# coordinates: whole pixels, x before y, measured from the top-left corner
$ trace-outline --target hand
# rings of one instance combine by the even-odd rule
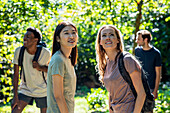
[[[152,94],[154,95],[154,99],[156,99],[158,95],[157,91],[154,90]]]
[[[34,68],[38,70],[39,72],[40,70],[40,66],[38,62],[34,61],[32,62],[33,68]]]
[[[12,110],[17,106],[19,102],[18,97],[14,97],[12,101],[12,102],[11,106]]]

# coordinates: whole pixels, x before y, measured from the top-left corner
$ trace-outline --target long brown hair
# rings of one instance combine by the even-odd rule
[[[117,36],[117,38],[119,42],[117,45],[117,49],[119,52],[120,53],[124,51],[124,48],[123,41],[121,33],[115,26],[111,25],[103,25],[99,30],[98,32],[95,46],[96,52],[97,68],[97,70],[100,76],[100,81],[103,82],[103,79],[106,66],[107,55],[105,50],[104,49],[102,45],[100,45],[101,37],[101,31],[106,28],[108,27],[114,29]],[[116,58],[117,60],[117,56],[118,56],[117,54]]]
[[[60,47],[60,42],[57,42],[57,37],[61,38],[60,37],[60,33],[64,27],[65,28],[67,26],[71,26],[76,29],[75,30],[78,34],[77,29],[76,27],[73,23],[64,21],[64,22],[59,23],[56,28],[54,34],[53,39],[52,54],[52,55],[55,54],[56,51],[60,50],[61,46]],[[77,44],[73,49],[72,47],[71,56],[71,62],[74,67],[77,62],[78,53]]]

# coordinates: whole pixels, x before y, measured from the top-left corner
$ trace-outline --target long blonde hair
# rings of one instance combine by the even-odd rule
[[[103,81],[103,79],[106,66],[107,55],[102,45],[100,45],[101,37],[101,31],[104,29],[109,27],[110,28],[114,29],[117,36],[117,38],[119,42],[117,45],[117,49],[119,52],[119,53],[124,51],[124,48],[122,36],[120,31],[113,25],[103,25],[99,30],[97,36],[95,47],[96,51],[96,56],[97,64],[96,68],[97,66],[97,70],[100,76],[100,78],[99,78],[102,83]]]

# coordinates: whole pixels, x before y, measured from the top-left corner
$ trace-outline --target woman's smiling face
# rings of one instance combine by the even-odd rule
[[[60,33],[60,38],[57,38],[57,40],[60,44],[62,46],[68,48],[73,48],[77,45],[78,37],[77,31],[76,31],[74,27],[70,26],[65,26],[67,27],[64,27]]]
[[[101,32],[101,36],[100,45],[102,45],[105,50],[108,49],[116,49],[117,47],[117,43],[119,43],[118,38],[117,40],[117,36],[114,29],[110,27],[108,27],[104,28]]]

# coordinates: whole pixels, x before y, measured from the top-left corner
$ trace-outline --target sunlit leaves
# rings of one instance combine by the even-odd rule
[[[158,91],[158,96],[156,100],[155,101],[156,106],[155,107],[154,112],[159,113],[168,113],[170,109],[169,102],[170,104],[170,94],[169,96],[170,91],[169,82],[164,83],[166,84],[161,84]]]
[[[166,22],[170,21],[170,16],[165,19]]]
[[[99,112],[106,112],[108,107],[108,102],[107,104],[108,97],[106,95],[106,90],[104,90],[100,88],[95,88],[97,89],[91,88],[91,93],[88,93],[87,98],[86,99],[89,106],[89,110],[93,111],[94,112],[98,111]]]
[[[43,37],[43,41],[46,41],[46,43],[49,43],[47,47],[51,48],[52,42],[53,33],[56,26],[56,22],[57,20],[56,16],[58,16],[58,12],[56,10],[55,5],[57,5],[57,3],[53,4],[47,4],[50,6],[54,6],[49,8],[44,3],[46,2],[39,2],[32,0],[23,0],[19,1],[15,0],[7,1],[2,0],[4,1],[0,1],[1,5],[0,6],[0,17],[1,15],[0,22],[0,51],[0,76],[0,85],[1,83],[0,92],[0,100],[4,99],[2,100],[5,102],[9,102],[10,98],[11,100],[12,83],[13,65],[12,61],[14,57],[14,51],[17,47],[22,46],[23,38],[24,34],[26,31],[27,27],[31,26],[39,28],[42,32]]]
[[[78,47],[79,52],[78,63],[76,66],[76,71],[79,81],[79,85],[83,84],[81,81],[82,77],[87,77],[90,75],[94,76],[97,79],[95,67],[96,66],[95,51],[95,42],[98,30],[103,25],[109,24],[114,25],[121,31],[124,39],[125,45],[126,50],[131,51],[135,34],[136,17],[138,16],[139,12],[137,8],[141,0],[127,0],[44,0],[8,0],[1,0],[0,3],[0,34],[0,67],[1,69],[0,74],[4,75],[8,77],[12,77],[12,70],[13,66],[12,62],[14,50],[18,47],[22,45],[24,33],[26,32],[27,27],[32,26],[37,27],[42,33],[42,40],[46,42],[49,49],[53,48],[52,47],[52,43],[53,35],[56,25],[64,20],[71,21],[77,26],[79,38]],[[169,4],[168,0],[143,0],[141,20],[139,29],[148,29],[153,32],[153,37],[154,45],[160,49],[163,56],[164,56],[163,61],[168,70],[169,70],[169,62],[167,61],[167,57],[169,32],[168,25],[170,18],[166,16],[170,11]],[[5,82],[7,87],[11,85],[9,82]],[[0,77],[4,82],[4,78]],[[9,69],[11,71],[5,71]],[[166,72],[169,74],[170,71]],[[5,98],[7,99],[7,95]]]

